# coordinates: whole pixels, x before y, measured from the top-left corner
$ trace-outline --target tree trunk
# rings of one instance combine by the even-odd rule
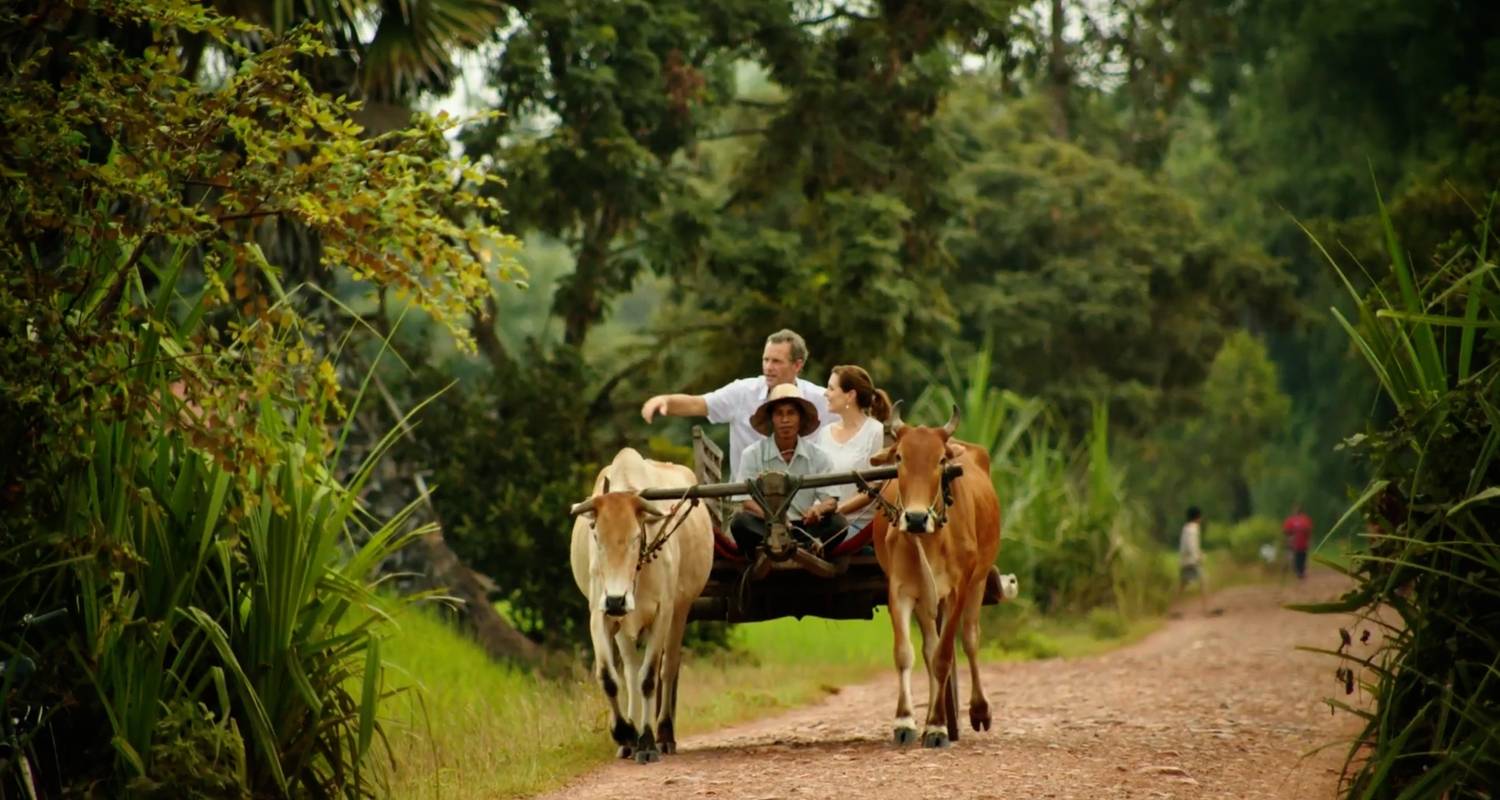
[[[1068,65],[1063,30],[1065,23],[1063,0],[1050,0],[1050,42],[1048,66],[1048,91],[1051,101],[1051,118],[1053,133],[1059,139],[1066,140],[1070,138],[1070,126],[1068,108],[1071,80],[1071,71]]]
[[[592,326],[603,317],[607,293],[618,293],[609,286],[626,276],[610,276],[610,249],[622,227],[615,208],[606,203],[599,211],[596,218],[586,225],[577,256],[575,272],[565,294],[558,294],[564,316],[564,343],[580,351]]]
[[[1250,486],[1244,475],[1236,475],[1232,480],[1232,491],[1233,497],[1232,520],[1239,521],[1250,517],[1253,511],[1253,499]]]
[[[476,639],[492,659],[534,666],[543,665],[544,651],[500,616],[489,600],[488,580],[463,563],[447,544],[442,532],[443,525],[424,479],[420,473],[412,476],[417,491],[436,528],[421,537],[421,545],[426,556],[427,570],[432,579],[464,604],[463,612],[473,627]],[[376,374],[374,384],[404,436],[413,437],[413,432],[392,396]]]
[[[473,627],[476,640],[492,659],[519,663],[530,666],[540,664],[544,655],[542,649],[508,623],[490,603],[486,586],[479,574],[465,565],[446,543],[440,525],[437,529],[421,537],[421,546],[425,552],[428,570],[434,581],[464,603],[464,613]],[[418,488],[424,498],[428,497],[424,482],[417,476]]]
[[[496,375],[504,375],[515,369],[515,363],[496,331],[496,322],[498,308],[494,293],[489,293],[486,298],[482,307],[477,305],[472,312],[471,332],[481,353],[485,355]]]
[[[606,245],[598,241],[598,235],[586,236],[577,256],[575,271],[567,297],[567,305],[564,312],[564,343],[576,349],[581,349],[592,325],[602,314],[602,304],[599,287],[605,269]]]

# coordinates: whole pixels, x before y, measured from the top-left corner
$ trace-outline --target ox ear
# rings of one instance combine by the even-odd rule
[[[906,426],[902,420],[900,414],[901,400],[897,400],[891,407],[889,418],[886,423],[886,427],[890,434],[898,439]]]
[[[950,440],[945,444],[946,455],[949,460],[956,460],[962,457],[967,451],[966,445],[954,440]]]
[[[896,454],[896,446],[892,445],[881,450],[870,456],[870,463],[874,466],[882,466],[891,464],[895,462]]]

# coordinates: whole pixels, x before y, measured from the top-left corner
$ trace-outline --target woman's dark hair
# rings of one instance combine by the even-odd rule
[[[890,415],[891,403],[888,394],[883,390],[875,388],[872,380],[866,369],[853,365],[840,365],[831,370],[838,379],[838,385],[842,390],[855,392],[857,405],[869,415],[882,422],[888,421]]]
[[[1195,506],[1189,506],[1186,513],[1186,519],[1190,522],[1200,518],[1202,515],[1200,509]]]

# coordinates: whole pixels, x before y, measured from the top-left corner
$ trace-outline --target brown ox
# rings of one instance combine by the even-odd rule
[[[696,504],[651,503],[638,497],[641,489],[687,487],[696,483],[692,470],[678,465],[646,460],[636,451],[626,447],[596,477],[594,497],[573,507],[576,518],[572,532],[571,561],[574,579],[589,602],[589,629],[594,652],[594,671],[613,709],[612,737],[619,745],[619,757],[634,755],[638,763],[652,762],[675,750],[675,714],[682,639],[689,610],[708,580],[714,546],[707,508]],[[626,696],[623,710],[618,693],[623,686]]]
[[[991,714],[981,683],[978,661],[978,613],[982,603],[986,577],[997,556],[1000,538],[1000,506],[990,477],[988,453],[980,447],[950,439],[960,418],[956,405],[945,427],[904,426],[895,409],[889,426],[896,442],[871,458],[874,464],[897,464],[898,476],[882,488],[873,536],[877,557],[888,578],[888,604],[894,635],[894,657],[900,680],[893,738],[897,744],[908,745],[918,737],[912,713],[911,674],[914,660],[909,625],[915,610],[922,633],[924,662],[929,676],[928,712],[921,744],[938,748],[949,744],[947,715],[943,699],[955,659],[954,644],[959,628],[971,670],[970,721],[975,730],[990,728]],[[941,474],[950,462],[963,466],[963,473],[951,481],[950,502],[944,497]],[[936,628],[940,609],[944,620],[940,635]]]

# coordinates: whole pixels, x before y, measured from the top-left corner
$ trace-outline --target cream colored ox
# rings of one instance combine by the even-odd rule
[[[910,622],[915,611],[921,631],[924,661],[929,678],[928,711],[921,744],[938,748],[949,744],[945,693],[955,659],[954,644],[959,630],[971,670],[970,722],[975,730],[990,729],[991,713],[981,682],[978,660],[979,611],[983,601],[986,578],[999,553],[1001,508],[989,474],[989,455],[983,448],[951,439],[960,417],[956,405],[947,424],[942,427],[905,426],[895,408],[889,425],[896,442],[870,459],[875,464],[897,464],[898,478],[886,482],[877,501],[882,513],[875,518],[873,536],[877,557],[888,578],[888,604],[894,636],[894,655],[899,685],[893,740],[902,746],[917,740],[917,727],[912,712],[911,685],[913,653]],[[964,467],[944,497],[941,474],[950,463]],[[1005,597],[1015,596],[1014,577],[1000,580]],[[936,629],[940,607],[944,618],[941,632]]]
[[[571,545],[571,562],[575,581],[589,602],[589,630],[594,652],[594,671],[613,709],[612,737],[619,745],[619,756],[645,763],[659,760],[661,753],[675,752],[675,715],[682,640],[689,610],[707,582],[714,554],[709,512],[701,504],[645,501],[637,493],[648,488],[685,488],[697,482],[687,467],[644,459],[637,451],[626,447],[597,475],[593,497],[571,509],[575,516]]]

